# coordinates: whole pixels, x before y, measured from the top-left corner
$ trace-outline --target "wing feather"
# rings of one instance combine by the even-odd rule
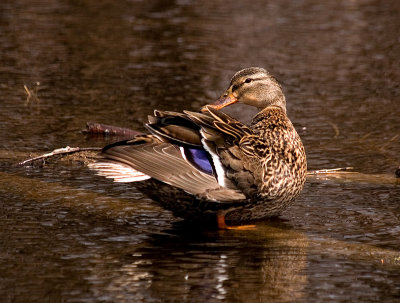
[[[228,189],[220,186],[214,176],[201,172],[195,168],[184,159],[178,146],[170,143],[164,143],[154,142],[154,143],[131,145],[117,145],[104,150],[103,155],[106,159],[99,163],[106,163],[110,161],[114,163],[118,162],[123,164],[124,168],[129,167],[134,171],[139,173],[142,176],[148,176],[159,180],[172,186],[180,188],[186,192],[218,202],[228,202],[244,200],[245,196],[238,190],[234,189]],[[118,171],[109,174],[103,166],[98,163],[92,168],[98,171],[103,175],[121,180],[123,178],[118,178]],[[130,180],[127,176],[126,180]]]
[[[226,168],[235,169],[241,167],[235,163],[243,156],[239,150],[236,154],[230,154],[233,145],[237,145],[243,137],[253,134],[252,130],[242,123],[221,112],[207,106],[207,113],[198,113],[186,111],[182,113],[155,111],[154,116],[149,118],[149,123],[147,127],[154,135],[138,136],[132,140],[113,144],[103,149],[104,163],[111,161],[114,164],[92,166],[106,177],[113,178],[119,182],[139,181],[140,179],[153,178],[197,196],[206,198],[213,201],[226,202],[245,200],[246,196],[238,188],[231,178],[226,175]],[[201,170],[188,160],[181,148],[194,148],[204,148],[210,157],[215,175],[210,174],[211,168],[209,171]],[[122,163],[121,167],[115,166],[117,162]],[[236,162],[230,165],[233,158]]]

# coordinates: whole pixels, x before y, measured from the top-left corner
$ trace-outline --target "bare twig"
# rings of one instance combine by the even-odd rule
[[[394,143],[398,141],[400,136],[400,133],[395,134],[389,139],[383,141],[384,137],[383,137],[378,133],[369,132],[362,137],[358,140],[356,142],[362,145],[364,149],[370,152],[375,152],[381,155],[393,164],[398,166],[398,159],[396,151],[392,148]]]
[[[334,138],[337,138],[339,136],[340,132],[339,127],[338,128],[337,124],[334,123],[329,121],[328,123],[331,125],[334,130],[335,133]]]
[[[99,151],[102,149],[98,147],[89,147],[85,148],[77,147],[72,147],[66,146],[68,147],[56,149],[49,153],[43,154],[43,155],[28,159],[18,163],[18,165],[23,166],[29,163],[31,163],[35,161],[49,158],[58,155],[65,155],[74,153],[78,152],[91,151]]]
[[[360,138],[360,142],[362,142],[366,139],[372,135],[372,132],[370,132],[366,134]]]
[[[400,134],[397,134],[395,135],[385,143],[380,146],[379,151],[384,152],[386,151],[386,147],[388,147],[391,143],[396,141],[399,138]]]
[[[332,174],[336,173],[340,171],[345,171],[350,170],[355,168],[352,167],[345,167],[341,168],[325,169],[310,171],[307,172],[308,175],[327,174]]]
[[[26,98],[25,106],[29,104],[32,100],[32,102],[36,102],[38,103],[40,101],[38,97],[38,92],[40,84],[40,82],[36,82],[36,85],[34,89],[29,89],[27,85],[24,85],[24,89],[27,95],[27,100]]]

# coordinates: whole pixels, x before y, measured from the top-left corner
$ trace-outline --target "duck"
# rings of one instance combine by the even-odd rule
[[[285,97],[280,84],[266,69],[258,67],[249,67],[241,70],[234,74],[226,91],[214,102],[204,106],[198,112],[190,111],[177,112],[155,110],[145,126],[149,133],[137,135],[130,139],[110,144],[102,149],[100,159],[88,166],[100,176],[112,179],[116,182],[132,182],[135,188],[160,204],[175,215],[190,221],[215,221],[220,229],[225,229],[236,224],[279,216],[299,195],[306,181],[307,165],[305,149],[299,136],[287,115]],[[220,110],[238,103],[258,108],[258,112],[247,126]]]

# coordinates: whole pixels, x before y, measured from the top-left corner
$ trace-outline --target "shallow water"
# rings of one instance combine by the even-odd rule
[[[400,189],[393,176],[400,163],[400,85],[400,17],[400,4],[396,1],[257,1],[245,4],[237,1],[5,1],[0,3],[0,153],[0,296],[3,302],[397,302],[400,297]],[[265,66],[282,84],[288,101],[288,113],[305,144],[310,169],[352,166],[360,174],[344,178],[310,178],[300,198],[278,220],[259,222],[253,231],[216,231],[188,226],[128,185],[113,184],[94,175],[79,163],[65,161],[52,163],[42,168],[20,168],[11,165],[34,154],[66,146],[102,146],[114,139],[85,137],[80,131],[90,121],[143,130],[143,123],[154,108],[173,110],[195,110],[214,99],[225,89],[232,74],[246,66]],[[251,113],[249,108],[231,109],[231,113],[247,120]],[[23,85],[33,94],[28,97]]]

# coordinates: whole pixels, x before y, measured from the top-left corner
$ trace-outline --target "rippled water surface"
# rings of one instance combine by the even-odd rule
[[[393,173],[400,164],[400,6],[398,1],[355,0],[351,1],[177,1],[3,0],[0,4],[0,293],[1,302],[400,302],[400,186]],[[94,175],[83,165],[74,161],[55,161],[41,168],[16,168],[13,164],[30,156],[66,146],[102,146],[114,139],[85,137],[80,131],[90,121],[143,130],[143,124],[154,108],[173,110],[195,110],[219,96],[235,71],[248,66],[265,66],[282,84],[288,101],[288,113],[304,142],[310,170],[352,166],[357,173],[344,177],[310,177],[300,198],[278,220],[261,222],[252,231],[214,231],[201,226],[196,228],[176,218],[127,184],[113,184]],[[253,112],[247,108],[235,108],[231,113],[247,121]]]

